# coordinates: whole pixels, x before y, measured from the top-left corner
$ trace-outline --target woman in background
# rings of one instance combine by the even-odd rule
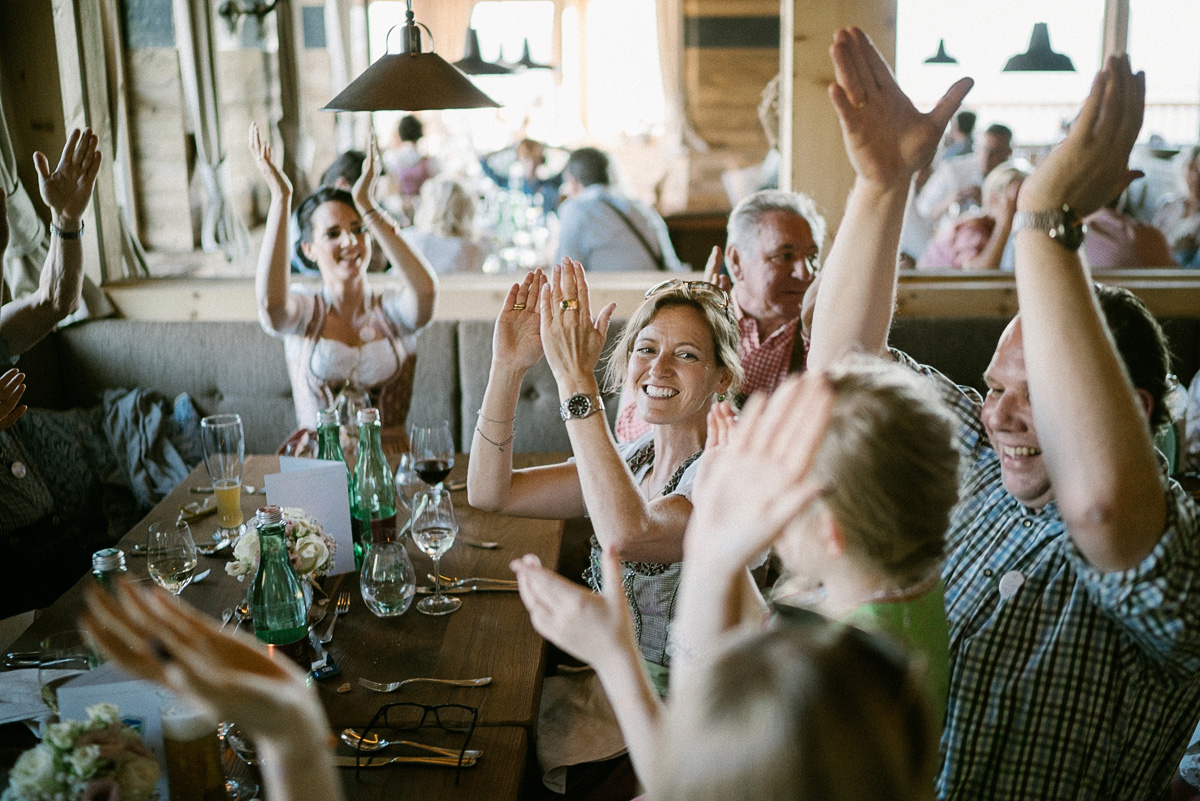
[[[461,272],[480,273],[487,251],[474,237],[475,199],[459,179],[442,174],[424,183],[420,193],[420,200],[413,227],[401,230],[401,235],[412,248],[423,255],[438,275]]]

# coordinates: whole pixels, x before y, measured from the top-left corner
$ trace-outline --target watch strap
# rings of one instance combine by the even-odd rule
[[[603,399],[597,394],[576,393],[560,403],[560,417],[563,422],[573,419],[581,419],[590,416],[594,413],[605,409]],[[576,413],[572,407],[580,401],[587,401],[587,409],[585,413]]]

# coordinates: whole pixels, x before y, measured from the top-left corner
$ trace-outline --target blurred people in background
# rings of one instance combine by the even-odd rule
[[[1182,150],[1176,158],[1176,163],[1185,192],[1169,200],[1159,209],[1154,218],[1154,225],[1163,232],[1179,266],[1191,269],[1200,268],[1200,145],[1195,145]]]
[[[391,175],[396,192],[401,196],[405,213],[409,220],[413,219],[418,196],[424,183],[440,171],[440,166],[435,159],[424,154],[418,145],[424,134],[424,127],[420,120],[411,114],[401,118],[398,128],[399,146],[385,151],[383,155],[384,166]]]
[[[981,192],[984,179],[991,171],[1011,157],[1013,133],[1009,128],[1000,124],[992,124],[984,131],[978,151],[946,159],[938,165],[917,198],[916,206],[919,213],[931,222],[936,230],[943,217],[955,218],[968,208],[981,205],[982,199]]]
[[[540,201],[545,212],[558,210],[563,176],[563,171],[556,172],[547,166],[546,146],[541,142],[525,137],[514,146],[507,147],[489,154],[480,159],[481,168],[486,176],[502,189],[512,189],[521,191],[535,204]],[[514,165],[518,174],[514,177]]]
[[[401,230],[401,235],[412,248],[423,255],[438,275],[460,272],[480,273],[487,251],[474,237],[474,220],[477,206],[476,199],[461,181],[450,175],[439,175],[426,182],[421,190],[420,201],[413,227]]]
[[[1165,267],[1174,267],[1176,263],[1166,238],[1159,229],[1119,210],[1123,195],[1117,197],[1085,219],[1087,233],[1084,239],[1084,254],[1088,265],[1094,270]]]
[[[598,148],[584,147],[573,152],[564,168],[563,193],[566,199],[560,208],[560,236],[555,262],[560,263],[566,256],[580,261],[590,273],[625,271],[684,270],[670,241],[666,225],[661,216],[647,205],[625,195],[613,185],[612,165],[609,156]]]
[[[943,148],[937,159],[943,160],[973,153],[973,134],[977,117],[974,111],[964,110],[956,114],[943,140]]]
[[[945,225],[918,261],[918,269],[1013,270],[1014,256],[1010,238],[1018,191],[1029,170],[1024,166],[1010,162],[997,167],[988,176],[983,185],[983,209],[976,213],[967,214]]]

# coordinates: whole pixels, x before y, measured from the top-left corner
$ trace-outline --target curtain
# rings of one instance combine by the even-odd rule
[[[710,146],[695,130],[687,116],[684,61],[683,0],[656,0],[657,20],[657,33],[661,69],[666,105],[666,145],[673,149],[682,145],[693,151],[707,152]]]
[[[422,49],[426,52],[432,50],[447,61],[452,63],[461,59],[463,55],[472,13],[476,0],[413,0],[413,8],[415,21],[428,27],[433,40],[429,42],[429,35],[422,29]],[[389,47],[393,53],[398,46],[398,39],[394,35]]]
[[[35,210],[30,197],[18,177],[15,153],[2,103],[0,103],[0,183],[7,194],[7,216],[10,232],[8,248],[3,255],[3,279],[13,300],[32,293],[38,286],[40,273],[48,251],[48,238],[46,229]],[[47,154],[52,164],[57,164],[58,154]]]
[[[331,86],[330,97],[336,97],[361,71],[354,68],[352,57],[351,22],[348,0],[325,0],[324,16],[327,35],[327,50],[331,66]],[[356,136],[353,113],[335,112],[335,151],[340,154],[355,147],[355,143],[361,141],[361,137]]]
[[[205,252],[222,251],[230,262],[240,261],[249,254],[251,248],[248,230],[235,212],[230,198],[228,169],[221,140],[212,17],[208,0],[173,0],[173,15],[187,117],[194,136],[197,154],[197,170],[201,178],[207,200],[201,230],[201,246]]]

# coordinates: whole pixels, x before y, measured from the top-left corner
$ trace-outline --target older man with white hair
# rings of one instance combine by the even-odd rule
[[[764,189],[745,198],[731,212],[727,226],[726,265],[732,280],[731,301],[740,332],[739,356],[747,377],[742,392],[773,391],[788,373],[800,371],[804,366],[812,304],[804,301],[815,285],[826,224],[811,198],[801,193]],[[623,441],[633,440],[650,429],[636,414],[633,393],[643,390],[638,387],[626,387],[616,427],[617,437]],[[715,247],[706,272],[707,280],[717,281],[717,268],[720,263],[720,249]]]

